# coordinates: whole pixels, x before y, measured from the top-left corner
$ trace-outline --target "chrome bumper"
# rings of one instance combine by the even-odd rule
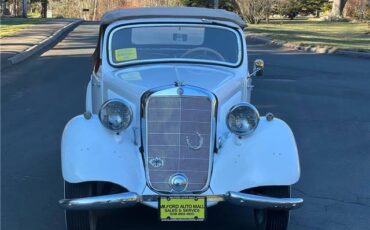
[[[129,192],[116,194],[82,198],[60,200],[59,203],[64,209],[71,210],[84,210],[109,209],[127,207],[140,203],[147,202],[156,202],[160,198],[167,195],[138,195],[137,193]],[[233,204],[246,206],[261,209],[293,209],[301,207],[303,204],[303,198],[278,198],[235,192],[229,192],[223,195],[205,195],[207,201],[214,202],[219,202],[226,201]],[[189,195],[193,197],[197,195]],[[176,194],[171,196],[177,196]]]

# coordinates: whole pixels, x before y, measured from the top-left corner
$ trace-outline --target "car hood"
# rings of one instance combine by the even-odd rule
[[[217,99],[217,131],[217,138],[229,132],[225,124],[224,120],[230,108],[236,104],[241,102],[244,88],[245,69],[239,68],[231,68],[213,65],[177,64],[179,65],[160,64],[151,65],[138,66],[106,72],[103,71],[103,83],[102,85],[103,101],[115,98],[120,98],[130,105],[134,114],[133,123],[133,127],[141,127],[141,120],[139,115],[141,114],[141,99],[143,94],[149,90],[164,86],[175,87],[175,82],[180,81],[185,85],[189,85],[199,87],[209,91],[215,95]]]
[[[243,77],[238,77],[234,69],[216,66],[192,65],[160,65],[156,64],[117,70],[109,74],[111,77],[105,78],[105,89],[115,89],[122,92],[114,92],[132,101],[136,99],[148,90],[159,87],[173,85],[177,82],[181,82],[185,85],[190,85],[209,90],[218,97],[224,97],[224,94],[235,94],[235,91],[240,90],[243,82]]]

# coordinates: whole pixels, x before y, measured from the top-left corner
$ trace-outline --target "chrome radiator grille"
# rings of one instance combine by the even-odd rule
[[[211,154],[213,151],[213,129],[213,108],[214,104],[212,100],[209,96],[201,95],[161,95],[153,95],[148,98],[146,106],[146,154],[147,178],[150,185],[154,190],[165,192],[174,192],[170,182],[172,176],[180,174],[184,176],[187,180],[187,185],[182,192],[191,192],[202,191],[208,187],[209,175],[211,164]],[[187,91],[186,88],[181,90]]]

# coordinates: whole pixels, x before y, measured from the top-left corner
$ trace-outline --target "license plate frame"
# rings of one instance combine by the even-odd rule
[[[206,219],[207,204],[207,200],[205,196],[161,196],[158,200],[159,219],[162,221],[181,221],[198,222],[205,221]]]

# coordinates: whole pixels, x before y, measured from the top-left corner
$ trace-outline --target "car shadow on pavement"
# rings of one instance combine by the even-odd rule
[[[254,230],[254,219],[252,210],[245,207],[236,206],[229,204],[221,204],[214,206],[207,209],[206,221],[202,222],[160,222],[159,217],[158,210],[143,205],[139,205],[134,207],[111,211],[102,213],[101,219],[98,224],[98,230],[135,230],[139,229],[162,230],[190,230],[225,229],[229,226],[233,229],[243,229]]]

